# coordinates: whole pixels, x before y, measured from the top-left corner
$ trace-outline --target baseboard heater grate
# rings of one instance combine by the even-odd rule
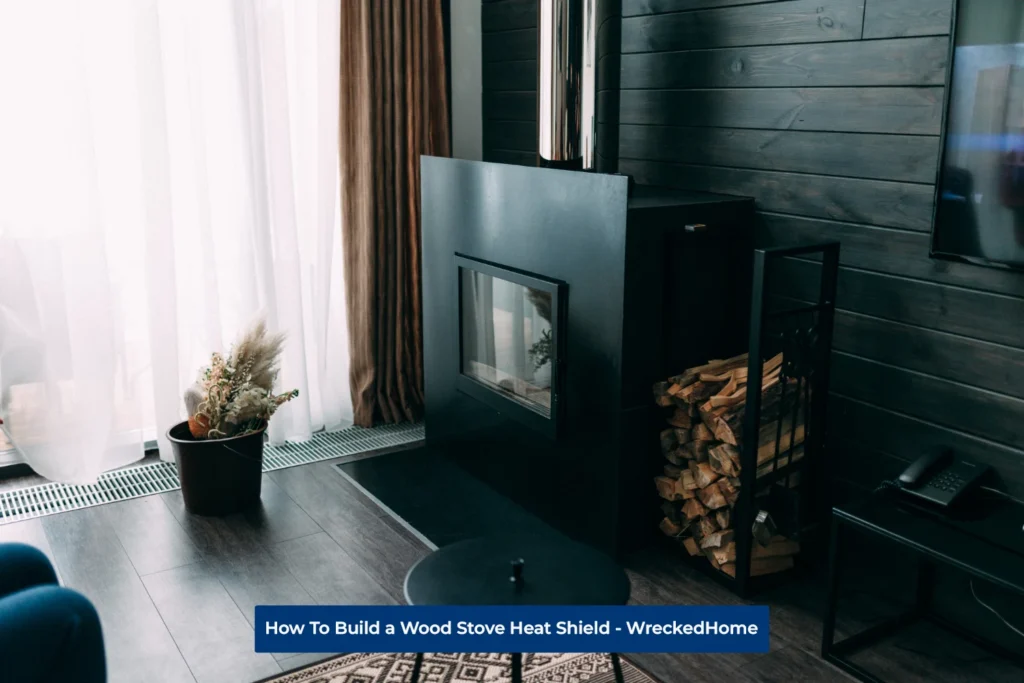
[[[0,524],[4,524],[179,489],[180,484],[174,463],[162,461],[103,473],[95,484],[79,485],[48,483],[0,493]],[[265,447],[263,467],[264,472],[347,456],[355,456],[371,451],[393,447],[422,440],[424,436],[423,424],[399,424],[369,428],[351,427],[336,431],[315,434],[310,441]]]

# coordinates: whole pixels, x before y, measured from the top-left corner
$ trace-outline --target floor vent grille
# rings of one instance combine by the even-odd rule
[[[162,461],[103,473],[95,484],[79,485],[48,483],[0,493],[0,524],[4,524],[179,489],[180,485],[175,464]],[[351,427],[328,433],[317,433],[309,442],[267,446],[264,451],[263,471],[269,471],[347,456],[354,456],[371,451],[415,442],[424,439],[423,424],[399,424],[369,428]]]

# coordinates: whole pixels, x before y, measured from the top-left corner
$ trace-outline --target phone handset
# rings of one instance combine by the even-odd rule
[[[947,450],[924,455],[909,466],[899,477],[899,482],[905,488],[914,489],[919,487],[929,479],[931,474],[938,468],[950,464],[953,459],[953,453]]]

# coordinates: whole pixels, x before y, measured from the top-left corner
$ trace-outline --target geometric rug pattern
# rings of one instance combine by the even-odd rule
[[[415,657],[412,653],[392,654],[377,654],[357,653],[340,656],[279,676],[266,679],[263,683],[410,683]],[[418,683],[511,683],[510,654],[476,653],[426,653]],[[558,653],[554,654],[523,654],[523,683],[613,683],[615,679],[611,657],[607,654]],[[658,683],[654,678],[620,656],[625,683]]]

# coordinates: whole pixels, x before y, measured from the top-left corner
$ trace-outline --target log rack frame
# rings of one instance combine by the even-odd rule
[[[827,517],[828,507],[826,495],[814,496],[813,480],[825,481],[825,431],[829,376],[839,257],[839,242],[829,242],[758,249],[754,250],[748,349],[747,384],[753,387],[761,386],[764,360],[781,351],[785,353],[780,376],[782,385],[778,416],[768,422],[777,424],[773,455],[759,464],[759,437],[766,424],[762,418],[761,391],[749,391],[742,426],[741,465],[739,495],[733,510],[736,548],[735,578],[716,568],[702,554],[690,558],[701,570],[743,598],[778,582],[788,575],[789,571],[758,576],[751,576],[751,559],[754,541],[752,526],[759,509],[758,496],[780,483],[798,502],[796,517],[799,529],[806,529]],[[769,305],[768,282],[771,266],[784,258],[820,258],[821,272],[816,301],[798,301],[782,308]],[[803,457],[795,459],[797,418],[802,409],[804,417]],[[789,415],[789,449],[782,448],[786,419]],[[791,405],[787,405],[788,386],[796,385]],[[766,467],[771,471],[758,476]]]

